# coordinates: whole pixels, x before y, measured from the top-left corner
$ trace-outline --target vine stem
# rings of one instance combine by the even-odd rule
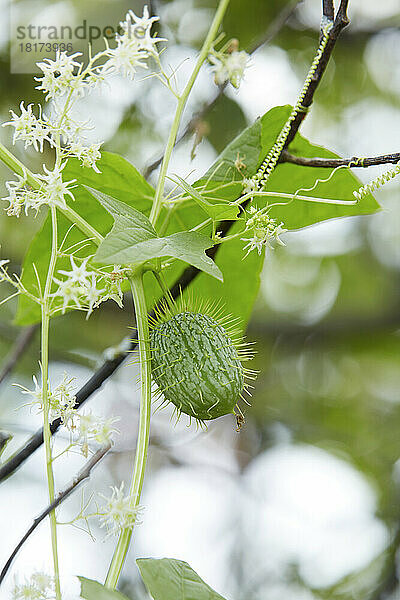
[[[40,189],[43,185],[38,178],[1,143],[0,144],[0,160],[15,173],[20,176],[26,178],[26,182],[35,190]],[[93,240],[98,245],[102,242],[103,236],[75,211],[70,207],[66,205],[64,206],[60,205],[57,208],[87,236]]]
[[[193,71],[178,101],[174,118],[169,135],[161,167],[156,189],[155,196],[149,218],[154,227],[159,216],[161,210],[166,177],[170,160],[175,144],[183,112],[187,102],[188,98],[202,65],[206,59],[209,52],[216,37],[217,32],[229,4],[229,0],[221,0],[205,40]]]
[[[143,282],[143,271],[139,270],[130,279],[134,303],[139,344],[139,349],[141,380],[141,397],[139,427],[134,465],[130,492],[131,506],[138,509],[142,490],[147,458],[149,442],[151,407],[151,352],[150,347],[148,317]],[[105,585],[111,589],[115,589],[128,551],[133,530],[133,526],[124,529],[121,533],[106,578]]]
[[[143,282],[143,270],[139,269],[130,278],[135,311],[139,343],[139,348],[141,379],[141,400],[139,426],[135,458],[130,492],[131,506],[138,509],[143,484],[148,452],[150,427],[151,407],[151,352],[150,347],[148,317]],[[220,0],[217,10],[192,73],[178,101],[175,114],[169,135],[149,218],[154,227],[161,212],[166,177],[171,157],[177,137],[182,115],[188,99],[201,67],[206,59],[214,41],[230,0]],[[108,588],[115,589],[128,551],[133,531],[133,526],[124,529],[121,533],[110,565],[105,584]]]
[[[52,459],[51,434],[49,416],[50,410],[49,387],[48,383],[49,377],[48,369],[49,363],[49,336],[50,314],[50,299],[51,289],[57,258],[57,236],[58,238],[56,208],[51,206],[52,234],[52,246],[50,259],[42,303],[41,346],[42,391],[44,432],[44,439],[49,503],[52,504],[55,499],[55,488]],[[54,510],[49,514],[50,522],[52,551],[55,581],[56,599],[61,600],[60,574],[59,569],[57,538],[57,528],[55,511]]]

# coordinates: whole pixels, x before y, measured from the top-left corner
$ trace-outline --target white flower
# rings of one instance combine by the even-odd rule
[[[272,218],[262,209],[258,211],[254,207],[250,207],[249,214],[251,215],[246,224],[246,231],[253,231],[253,237],[240,239],[249,243],[244,246],[244,250],[248,249],[245,258],[253,249],[256,249],[259,255],[266,246],[271,249],[273,249],[272,241],[284,246],[285,245],[282,241],[279,236],[287,230],[283,228],[283,223],[278,224],[276,220]]]
[[[110,486],[112,492],[110,497],[106,498],[103,494],[99,494],[106,502],[102,510],[99,514],[100,518],[100,526],[108,529],[108,536],[113,535],[118,535],[123,529],[133,527],[137,520],[141,507],[136,507],[132,506],[132,498],[128,495],[124,496],[124,482],[122,482],[119,488],[115,486]]]
[[[80,72],[82,65],[74,60],[76,57],[81,55],[81,53],[76,53],[68,56],[66,52],[57,51],[55,61],[47,58],[42,62],[37,64],[43,73],[43,76],[34,79],[41,84],[35,88],[42,91],[46,94],[46,100],[63,96],[72,89],[76,91],[79,95],[83,93],[85,87],[85,83],[80,76]],[[78,75],[73,74],[78,67]]]
[[[71,180],[65,183],[62,178],[62,171],[66,165],[65,161],[60,167],[56,166],[50,172],[44,164],[43,168],[46,174],[37,174],[38,179],[44,182],[45,186],[41,190],[44,194],[46,198],[46,203],[50,205],[61,206],[65,206],[65,200],[64,196],[69,195],[74,201],[74,197],[70,188],[71,184],[75,183],[76,179]]]
[[[62,314],[64,314],[68,306],[72,303],[78,308],[82,307],[81,306],[81,286],[76,284],[77,283],[68,279],[63,281],[53,278],[54,282],[58,284],[58,288],[55,293],[52,294],[53,297],[61,297],[63,301],[62,310]]]
[[[25,395],[29,395],[33,397],[33,404],[38,404],[41,410],[43,407],[43,396],[42,387],[38,383],[36,376],[33,376],[34,390],[30,390],[19,384],[14,384],[15,387],[19,387],[22,391],[21,393]]]
[[[221,59],[211,55],[207,58],[212,65],[212,70],[214,74],[214,78],[215,84],[219,86],[223,85],[229,81],[229,72],[225,64]]]
[[[248,62],[249,56],[245,51],[237,51],[235,50],[229,53],[216,52],[214,51],[209,55],[208,59],[212,66],[212,70],[214,73],[214,80],[217,85],[223,85],[229,81],[235,88],[239,87],[244,75],[244,72]]]
[[[62,380],[52,391],[50,401],[51,417],[52,419],[61,418],[64,425],[68,427],[69,424],[76,412],[75,406],[76,402],[76,397],[73,392],[75,388],[74,382],[76,378],[70,377],[65,372]]]
[[[91,412],[86,414],[77,414],[74,423],[74,429],[76,429],[78,433],[78,443],[81,444],[83,454],[87,457],[89,443],[95,443],[101,445],[111,444],[113,440],[113,436],[119,431],[113,425],[120,419],[113,417],[107,418],[94,415]]]
[[[9,206],[5,209],[8,216],[14,216],[19,217],[21,212],[22,207],[24,203],[25,197],[25,191],[24,187],[26,183],[26,175],[22,176],[16,175],[18,179],[17,181],[9,181],[5,183],[6,188],[10,195],[1,199],[9,202]]]
[[[147,5],[145,5],[143,11],[142,17],[138,17],[132,10],[129,10],[126,16],[126,20],[119,23],[125,34],[127,34],[129,38],[135,37],[143,37],[145,32],[150,31],[153,23],[159,20],[158,16],[149,17],[149,11]]]
[[[97,160],[101,159],[101,153],[100,151],[101,143],[94,143],[89,146],[85,146],[82,142],[76,141],[71,143],[69,147],[69,152],[80,160],[82,165],[91,168],[98,173],[101,172],[97,166],[96,163]]]
[[[28,214],[28,209],[34,209],[37,213],[41,205],[49,203],[44,189],[34,190],[26,187],[27,184],[26,175],[22,176],[17,175],[18,180],[6,182],[5,185],[10,195],[1,199],[9,202],[9,206],[5,209],[8,215],[19,217],[23,206],[25,210],[25,214]]]
[[[25,579],[25,582],[21,584],[16,581],[12,594],[13,600],[54,600],[55,596],[55,585],[54,578],[42,572],[37,572],[32,575],[30,579]]]
[[[257,186],[256,182],[254,178],[244,178],[242,182],[243,188],[243,194],[247,194],[256,191],[257,187]]]
[[[81,68],[81,63],[77,62],[74,60],[77,56],[81,56],[82,54],[78,52],[71,55],[69,55],[64,51],[57,51],[55,61],[47,58],[41,63],[37,63],[37,66],[45,73],[50,72],[59,76],[72,75],[76,68]]]
[[[53,281],[58,285],[58,289],[52,295],[54,298],[59,297],[63,299],[62,310],[63,315],[70,305],[76,308],[87,310],[87,318],[89,318],[95,308],[109,299],[113,300],[122,308],[122,300],[121,279],[125,277],[121,274],[118,274],[119,278],[114,280],[112,274],[92,271],[88,270],[87,263],[91,257],[84,259],[81,265],[76,264],[73,256],[70,256],[72,270],[58,270],[60,274],[66,276],[66,280],[60,280],[54,277]]]
[[[105,75],[116,73],[120,73],[125,77],[133,79],[138,67],[147,68],[147,64],[143,61],[148,57],[147,53],[139,49],[135,41],[124,36],[117,40],[117,47],[113,49],[109,48],[105,51],[108,58],[107,62],[102,66],[102,73]]]
[[[225,62],[226,66],[229,73],[229,79],[231,83],[235,88],[239,87],[243,77],[246,66],[248,62],[249,56],[245,51],[233,51],[232,53],[228,54]]]
[[[72,118],[71,115],[64,111],[65,107],[57,102],[53,104],[51,113],[43,116],[53,136],[60,135],[66,144],[70,141],[82,144],[79,139],[85,132],[93,129],[93,126],[90,122],[90,120],[82,121],[78,121]]]
[[[167,39],[165,38],[152,37],[150,30],[146,30],[143,36],[135,38],[139,49],[148,52],[149,54],[153,54],[158,52],[156,46],[156,44],[163,41],[167,41]]]
[[[70,259],[72,270],[70,271],[60,270],[57,272],[63,275],[66,275],[71,283],[78,283],[84,285],[88,284],[90,275],[86,267],[88,261],[90,257],[84,259],[80,265],[77,265],[74,260],[74,258],[71,254]]]
[[[101,298],[105,291],[97,289],[97,283],[95,274],[93,274],[90,284],[86,286],[85,293],[86,298],[85,299],[88,305],[88,309],[87,318],[90,316],[94,309],[98,304]]]
[[[68,424],[76,412],[74,408],[76,399],[73,393],[74,388],[73,381],[75,380],[64,373],[62,381],[52,390],[48,382],[48,402],[50,410],[50,415],[51,421],[58,418],[62,419],[64,425],[68,426]],[[43,411],[43,388],[39,384],[36,377],[33,376],[34,389],[30,390],[18,384],[13,384],[22,390],[21,394],[29,395],[33,398],[32,405],[38,405],[39,411]]]
[[[29,104],[27,108],[24,107],[24,103],[23,100],[20,104],[21,113],[18,117],[14,111],[10,110],[12,120],[3,124],[2,126],[13,126],[15,130],[13,137],[13,144],[19,139],[23,141],[26,149],[29,145],[33,145],[36,151],[43,152],[43,144],[46,139],[48,139],[49,131],[45,124],[32,113],[32,108],[33,104]]]
[[[30,190],[26,189],[21,192],[21,196],[23,200],[26,216],[28,213],[28,209],[32,209],[37,213],[42,205],[48,205],[48,198],[43,190]]]

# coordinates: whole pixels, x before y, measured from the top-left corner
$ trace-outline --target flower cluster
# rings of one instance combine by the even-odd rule
[[[82,63],[73,60],[82,53],[76,53],[68,56],[66,52],[57,51],[55,61],[47,58],[42,62],[36,64],[44,75],[34,78],[40,85],[35,88],[46,94],[46,100],[62,97],[71,91],[77,92],[79,96],[84,90],[84,82],[79,76],[83,67]]]
[[[59,274],[65,276],[65,279],[54,278],[54,282],[57,284],[58,288],[53,294],[53,298],[60,298],[62,302],[61,310],[63,315],[67,308],[71,307],[87,310],[87,319],[92,314],[93,310],[106,300],[113,299],[122,309],[123,303],[123,299],[121,287],[121,279],[111,274],[102,271],[88,270],[87,263],[90,257],[83,259],[75,259],[70,255],[71,270],[58,270]],[[80,265],[76,263],[75,260],[80,261]],[[114,269],[118,272],[118,266]]]
[[[122,34],[116,34],[116,47],[112,49],[106,41],[106,48],[91,58],[86,66],[78,60],[80,53],[68,54],[64,51],[57,51],[54,59],[46,58],[37,64],[42,73],[35,79],[38,84],[36,88],[44,93],[46,101],[52,101],[46,112],[39,106],[35,115],[33,103],[25,107],[24,102],[20,103],[20,115],[11,110],[11,120],[2,125],[14,127],[13,142],[23,141],[25,148],[32,146],[38,152],[43,152],[45,142],[55,149],[58,157],[57,168],[35,177],[44,183],[42,190],[30,190],[23,178],[6,183],[9,195],[3,199],[10,203],[6,210],[8,215],[19,216],[23,205],[26,213],[30,207],[37,211],[44,204],[53,204],[57,195],[53,192],[55,187],[59,187],[58,204],[63,204],[65,194],[70,194],[62,180],[60,162],[74,156],[84,166],[99,172],[98,162],[101,157],[101,142],[88,144],[84,133],[91,128],[89,122],[81,122],[72,118],[71,113],[76,101],[98,85],[105,81],[107,76],[117,73],[132,79],[138,68],[147,68],[147,62],[152,57],[158,58],[157,44],[165,39],[152,36],[151,29],[158,17],[150,17],[146,5],[140,18],[131,10],[127,13],[126,20],[120,23]],[[53,190],[47,191],[48,186],[53,186]]]
[[[20,583],[16,582],[12,594],[13,600],[53,600],[55,597],[55,591],[54,578],[42,572],[37,572],[32,575],[30,579],[25,579],[24,583]]]
[[[108,529],[108,536],[113,535],[118,535],[123,529],[131,527],[137,522],[138,517],[141,507],[132,507],[132,498],[128,495],[124,495],[124,482],[122,482],[119,488],[117,487],[111,486],[111,496],[107,498],[107,497],[101,494],[101,496],[106,502],[101,512],[99,512],[101,527]]]
[[[64,374],[62,381],[52,390],[48,384],[48,399],[50,410],[50,417],[51,421],[60,417],[64,425],[68,426],[72,419],[75,413],[74,408],[76,399],[72,392],[74,388],[73,383],[74,379]],[[21,389],[23,394],[30,395],[33,399],[31,404],[35,406],[36,404],[41,412],[43,409],[43,391],[42,386],[38,383],[37,378],[33,375],[34,390],[30,390],[18,384],[14,384]]]
[[[249,55],[244,51],[238,51],[238,40],[232,40],[225,49],[218,51],[214,49],[209,53],[208,60],[212,66],[212,70],[214,74],[214,78],[216,85],[222,86],[229,82],[236,88],[238,89],[243,78],[245,69],[249,60]]]
[[[65,207],[66,203],[65,197],[68,196],[72,199],[75,199],[71,190],[76,180],[71,180],[67,182],[63,181],[62,172],[67,162],[62,163],[64,164],[54,166],[53,170],[50,170],[43,164],[43,173],[34,175],[40,184],[39,189],[32,189],[27,182],[27,175],[22,176],[17,176],[17,181],[10,181],[5,183],[8,194],[3,200],[8,201],[9,205],[6,209],[8,215],[19,217],[23,208],[27,215],[30,208],[37,213],[42,205]]]
[[[156,44],[162,41],[166,41],[165,38],[159,38],[151,35],[151,30],[153,23],[159,19],[159,17],[150,17],[147,6],[145,6],[143,12],[143,16],[139,17],[131,10],[127,13],[125,21],[120,22],[120,27],[123,33],[116,35],[117,46],[112,49],[107,46],[106,55],[108,59],[102,68],[101,73],[104,76],[114,73],[120,73],[125,77],[133,79],[138,68],[147,68],[147,60],[152,56],[157,56],[158,52]]]
[[[283,228],[283,223],[278,224],[276,220],[270,217],[267,212],[268,208],[259,210],[254,207],[250,207],[248,213],[250,216],[247,221],[246,226],[246,232],[250,230],[253,234],[253,237],[249,238],[240,238],[244,241],[249,242],[244,246],[244,250],[248,249],[246,256],[253,250],[256,249],[259,255],[266,246],[272,250],[273,248],[272,242],[276,242],[281,245],[285,245],[282,241],[279,236],[287,230]]]
[[[38,151],[43,152],[43,145],[45,140],[50,141],[50,129],[42,118],[40,113],[38,119],[33,113],[33,104],[29,104],[26,109],[24,105],[24,100],[20,104],[21,115],[17,115],[13,110],[10,110],[11,117],[11,121],[5,123],[1,126],[7,126],[9,125],[14,127],[13,143],[15,144],[17,140],[23,141],[25,149],[32,144],[37,152]],[[41,110],[39,106],[39,114]]]
[[[87,456],[88,454],[89,444],[93,444],[104,445],[112,443],[113,436],[118,433],[118,430],[114,427],[115,423],[119,421],[119,417],[111,417],[107,418],[92,414],[93,413],[80,414],[76,413],[74,422],[70,428],[77,433],[77,442],[81,447],[82,455]]]
[[[57,419],[61,419],[62,424],[76,439],[76,444],[80,446],[83,455],[87,457],[90,444],[96,444],[100,445],[111,444],[113,437],[117,432],[114,426],[118,419],[114,417],[107,418],[90,413],[82,414],[78,413],[76,406],[76,397],[74,393],[74,378],[69,377],[65,372],[62,380],[57,386],[52,389],[48,383],[48,401],[50,409],[50,421]],[[34,389],[32,390],[18,384],[14,384],[21,389],[23,394],[31,396],[33,399],[31,403],[32,406],[38,406],[40,412],[44,410],[43,401],[43,388],[38,382],[37,378],[33,376]]]

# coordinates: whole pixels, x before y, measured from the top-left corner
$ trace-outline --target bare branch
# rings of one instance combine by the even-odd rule
[[[56,499],[41,512],[34,520],[32,524],[14,549],[7,561],[0,575],[0,586],[9,570],[14,559],[24,544],[42,521],[56,508],[85,480],[89,478],[92,470],[102,459],[110,449],[112,445],[108,444],[97,451],[80,471],[67,487],[61,492],[59,494]]]
[[[312,167],[335,168],[341,166],[358,167],[365,168],[378,165],[387,164],[397,164],[400,160],[400,153],[395,153],[373,157],[357,157],[338,159],[323,158],[313,157],[314,158],[295,156],[286,150],[282,152],[280,163],[290,163],[302,166]]]
[[[324,50],[320,61],[313,78],[303,99],[302,104],[305,110],[298,113],[292,122],[290,131],[286,141],[285,150],[293,140],[307,114],[307,110],[311,105],[313,101],[315,93],[322,78],[338,38],[342,30],[349,24],[349,20],[347,16],[347,12],[348,0],[342,0],[327,43]]]
[[[335,20],[334,19],[334,4],[333,0],[323,0],[323,13],[324,17],[325,17],[331,21]]]
[[[342,28],[349,24],[349,19],[347,13],[349,2],[349,0],[341,0],[341,4],[340,5],[336,16],[335,25]]]
[[[13,348],[2,369],[0,373],[0,386],[13,369],[19,360],[28,348],[34,336],[38,326],[34,325],[23,330],[18,337]]]

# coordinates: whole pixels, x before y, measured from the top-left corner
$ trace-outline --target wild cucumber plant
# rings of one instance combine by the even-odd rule
[[[325,179],[322,170],[280,163],[295,121],[308,108],[304,104],[331,38],[334,22],[324,20],[319,47],[295,107],[274,107],[230,143],[207,172],[193,184],[168,171],[186,103],[202,66],[208,61],[217,85],[240,86],[249,57],[233,39],[221,46],[220,28],[230,0],[221,0],[190,77],[182,91],[176,88],[175,78],[165,72],[160,44],[168,41],[151,32],[158,19],[145,8],[142,16],[128,12],[114,43],[82,64],[77,53],[58,52],[54,59],[47,58],[37,65],[43,74],[35,79],[47,102],[41,108],[21,101],[19,114],[11,110],[11,120],[3,125],[14,128],[13,141],[42,153],[46,145],[53,151],[54,161],[36,174],[0,144],[0,159],[14,172],[15,179],[7,182],[6,213],[12,218],[48,210],[46,223],[30,244],[21,275],[9,274],[7,258],[0,261],[0,280],[8,283],[19,297],[17,320],[22,324],[41,322],[40,378],[33,377],[34,389],[22,388],[22,393],[31,397],[31,405],[42,412],[54,572],[51,576],[35,573],[30,580],[15,585],[14,598],[62,598],[58,548],[57,493],[54,476],[56,456],[53,451],[51,423],[59,418],[70,438],[61,455],[79,446],[84,456],[93,458],[97,446],[109,448],[117,431],[117,419],[77,411],[73,375],[67,374],[55,387],[49,383],[49,330],[51,318],[71,310],[84,311],[87,317],[104,302],[111,299],[123,308],[123,292],[130,288],[134,302],[141,377],[141,401],[137,445],[129,491],[121,481],[94,514],[81,512],[77,519],[99,518],[101,526],[119,537],[104,586],[81,578],[83,598],[113,598],[139,512],[148,448],[153,395],[174,406],[178,417],[183,413],[201,424],[233,412],[240,427],[244,419],[239,403],[255,373],[242,365],[253,356],[241,335],[254,300],[265,250],[271,251],[287,230],[297,229],[329,218],[373,212],[378,207],[369,192],[388,179],[389,175],[358,191],[359,182],[347,168],[331,169]],[[100,143],[87,144],[85,133],[91,125],[75,117],[77,103],[117,72],[130,80],[146,68],[176,97],[176,107],[155,189],[124,158],[102,151]],[[193,285],[192,300],[184,293],[177,303],[168,288],[183,271],[182,263],[202,273],[202,283]],[[331,152],[313,146],[298,134],[295,152],[335,157]],[[193,581],[201,581],[185,563],[160,562],[157,568],[178,568]],[[142,560],[138,564],[149,591],[155,585],[149,574],[150,564]],[[158,294],[149,282],[149,272],[159,287]],[[233,302],[239,285],[240,301]],[[158,297],[163,298],[150,316]],[[316,196],[298,193],[313,190]],[[219,246],[218,263],[213,261]],[[398,166],[389,176],[398,174]]]

